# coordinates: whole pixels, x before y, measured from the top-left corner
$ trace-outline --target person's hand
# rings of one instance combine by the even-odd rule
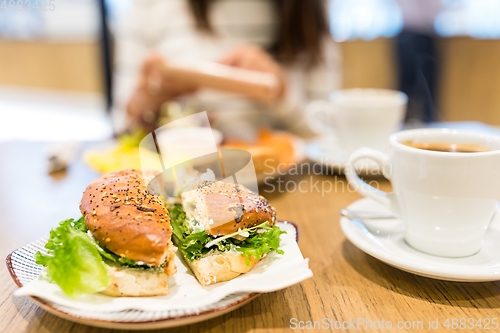
[[[153,125],[156,121],[162,104],[179,96],[187,93],[191,93],[195,91],[196,87],[181,80],[177,80],[172,78],[166,78],[162,73],[162,69],[166,63],[160,55],[152,54],[145,59],[141,69],[137,87],[132,97],[127,106],[127,111],[133,122],[144,126]]]
[[[235,49],[223,58],[218,61],[221,64],[251,70],[259,71],[273,74],[278,78],[281,88],[279,97],[282,97],[287,88],[285,72],[279,64],[266,52],[257,46],[251,45],[242,45]]]

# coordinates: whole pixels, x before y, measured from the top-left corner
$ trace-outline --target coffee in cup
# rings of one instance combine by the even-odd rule
[[[489,151],[489,149],[477,145],[469,144],[457,144],[451,143],[427,142],[417,143],[412,141],[402,142],[402,143],[410,147],[432,151],[447,152],[469,153],[484,152]]]
[[[407,243],[416,249],[434,255],[449,257],[460,257],[472,255],[480,250],[483,237],[500,201],[500,136],[474,132],[444,129],[418,129],[395,133],[390,137],[388,154],[369,148],[363,148],[356,151],[351,155],[345,172],[347,178],[360,194],[373,199],[384,205],[400,218],[404,226],[404,237]],[[360,179],[353,166],[359,159],[370,158],[380,164],[384,176],[391,181],[394,193],[387,193],[371,187]]]

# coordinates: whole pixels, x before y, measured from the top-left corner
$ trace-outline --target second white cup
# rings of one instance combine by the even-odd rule
[[[306,109],[308,123],[312,130],[321,135],[328,135],[335,130],[342,148],[349,154],[361,147],[368,147],[381,150],[385,149],[389,136],[401,128],[406,109],[407,97],[404,93],[398,91],[381,89],[357,89],[348,89],[338,90],[331,93],[328,100],[319,100],[309,103]]]

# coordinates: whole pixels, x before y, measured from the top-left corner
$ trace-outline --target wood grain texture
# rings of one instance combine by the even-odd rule
[[[339,210],[361,197],[357,194],[348,192],[344,177],[332,175],[288,175],[281,179],[281,189],[291,182],[305,181],[302,186],[303,192],[280,193],[278,186],[261,188],[261,193],[268,198],[277,211],[279,219],[287,219],[296,223],[300,229],[299,245],[305,257],[310,258],[310,266],[314,274],[313,278],[281,291],[263,295],[241,308],[223,316],[198,324],[162,331],[173,332],[289,332],[291,317],[304,321],[328,318],[341,321],[359,318],[375,321],[422,321],[426,326],[430,317],[442,322],[448,318],[485,318],[500,317],[500,282],[476,283],[445,282],[417,276],[393,268],[367,255],[346,240],[339,227]],[[0,145],[0,173],[1,177],[0,198],[0,254],[3,258],[11,251],[38,237],[45,235],[59,220],[76,215],[81,194],[89,182],[98,176],[79,161],[72,166],[64,178],[53,178],[45,174],[43,163],[43,143],[5,143]],[[27,332],[53,333],[68,332],[76,333],[119,332],[82,325],[63,320],[43,311],[26,298],[12,298],[11,293],[17,288],[3,265],[0,270],[0,332],[10,333]],[[322,195],[321,184],[336,189]],[[387,181],[380,180],[381,189],[389,190],[390,186]],[[417,332],[432,331],[425,327]],[[311,191],[311,184],[318,186]],[[359,332],[376,330],[358,330]],[[475,330],[457,330],[471,332]]]
[[[439,39],[437,44],[440,55],[438,60],[439,76],[438,107],[446,121],[460,121],[475,120],[494,125],[500,125],[500,82],[500,40],[478,40],[466,37],[456,37],[454,38]]]
[[[59,42],[37,41],[17,41],[0,39],[0,84],[64,90],[70,90],[90,92],[103,92],[103,76],[101,66],[99,42]]]
[[[397,89],[397,56],[395,52],[394,39],[379,38],[371,41],[356,40],[343,42],[339,44],[342,56],[343,84],[343,88],[370,88]]]

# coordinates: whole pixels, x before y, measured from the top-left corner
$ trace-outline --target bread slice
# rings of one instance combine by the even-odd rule
[[[217,283],[231,280],[242,274],[246,273],[252,269],[260,260],[252,257],[250,257],[250,266],[247,266],[244,255],[232,252],[228,252],[226,253],[215,253],[191,262],[188,259],[184,258],[186,262],[202,285],[206,286]]]
[[[100,292],[106,295],[130,297],[139,296],[159,296],[169,294],[168,283],[168,278],[176,273],[177,269],[174,260],[177,248],[169,240],[170,244],[167,255],[168,259],[164,269],[152,269],[132,268],[124,266],[108,266],[108,272],[110,276],[110,285],[104,290]]]
[[[133,297],[138,296],[157,296],[166,295],[169,293],[168,284],[168,275],[162,270],[145,269],[135,268],[110,266],[108,270],[111,278],[111,282],[107,288],[100,292],[106,295],[111,296]]]

